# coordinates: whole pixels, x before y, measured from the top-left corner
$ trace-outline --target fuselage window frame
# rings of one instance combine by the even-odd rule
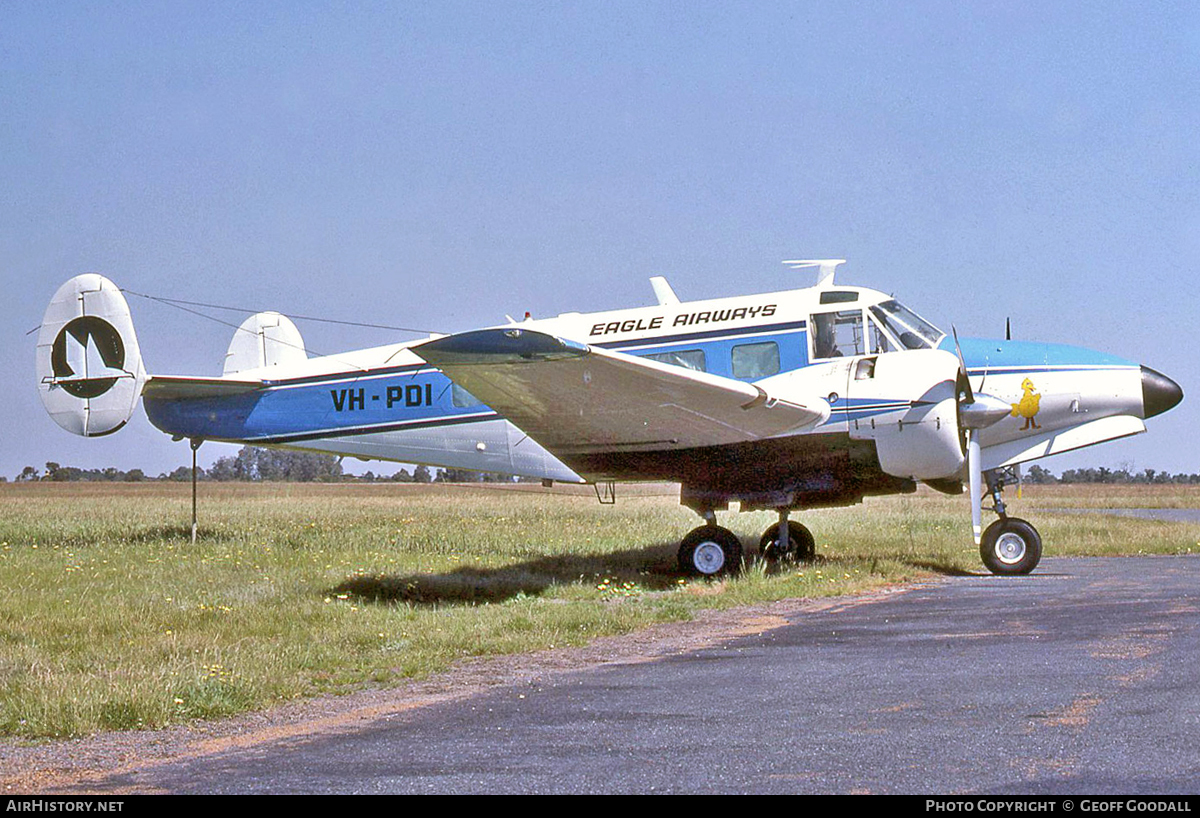
[[[686,349],[646,354],[639,356],[644,358],[694,371],[707,372],[707,364],[704,349]]]
[[[810,361],[859,356],[866,354],[865,317],[862,308],[820,313],[815,313],[810,316]]]
[[[781,369],[779,345],[775,340],[733,346],[731,350],[731,369],[733,377],[744,380],[756,380],[778,374]]]

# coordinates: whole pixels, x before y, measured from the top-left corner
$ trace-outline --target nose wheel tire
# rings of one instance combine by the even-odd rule
[[[773,524],[763,534],[759,544],[760,553],[765,560],[774,561],[789,559],[800,561],[811,561],[815,556],[815,540],[809,529],[800,523],[788,520],[788,544],[786,549],[780,549],[779,538],[779,523]]]
[[[1031,573],[1040,561],[1042,550],[1042,541],[1036,529],[1028,522],[1015,518],[1003,518],[991,524],[983,534],[980,547],[981,557],[985,565],[992,573],[1004,575],[1019,575]]]
[[[742,549],[740,541],[731,531],[716,525],[707,525],[693,530],[682,540],[678,553],[679,566],[684,572],[694,576],[709,577],[722,575],[738,570],[742,561]]]

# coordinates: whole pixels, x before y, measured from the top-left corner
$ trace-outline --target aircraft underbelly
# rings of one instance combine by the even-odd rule
[[[684,504],[720,508],[732,500],[740,501],[744,507],[776,508],[784,505],[796,508],[846,504],[860,501],[864,495],[914,490],[913,482],[883,474],[872,441],[854,441],[844,432],[782,436],[763,440],[704,447],[564,455],[564,463],[589,480],[658,480],[682,483]]]

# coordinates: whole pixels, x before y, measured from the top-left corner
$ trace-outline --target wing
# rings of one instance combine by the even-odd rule
[[[536,331],[511,327],[481,330],[448,336],[413,347],[412,351],[445,372],[454,381],[500,413],[552,452],[564,454],[671,449],[744,442],[780,435],[818,425],[829,417],[830,406],[818,396],[801,403],[776,399],[753,384],[589,346]]]

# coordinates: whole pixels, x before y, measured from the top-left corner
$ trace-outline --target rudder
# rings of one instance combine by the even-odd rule
[[[99,274],[90,273],[73,277],[58,289],[47,308],[38,334],[36,360],[39,394],[48,414],[64,429],[78,435],[92,437],[109,434],[120,429],[132,415],[146,379],[146,375],[128,305],[123,295],[113,282]]]
[[[303,340],[299,331],[291,320],[276,312],[261,312],[245,320],[236,331],[227,351],[223,371],[225,377],[251,370],[274,366],[287,367],[305,362],[307,358]]]

